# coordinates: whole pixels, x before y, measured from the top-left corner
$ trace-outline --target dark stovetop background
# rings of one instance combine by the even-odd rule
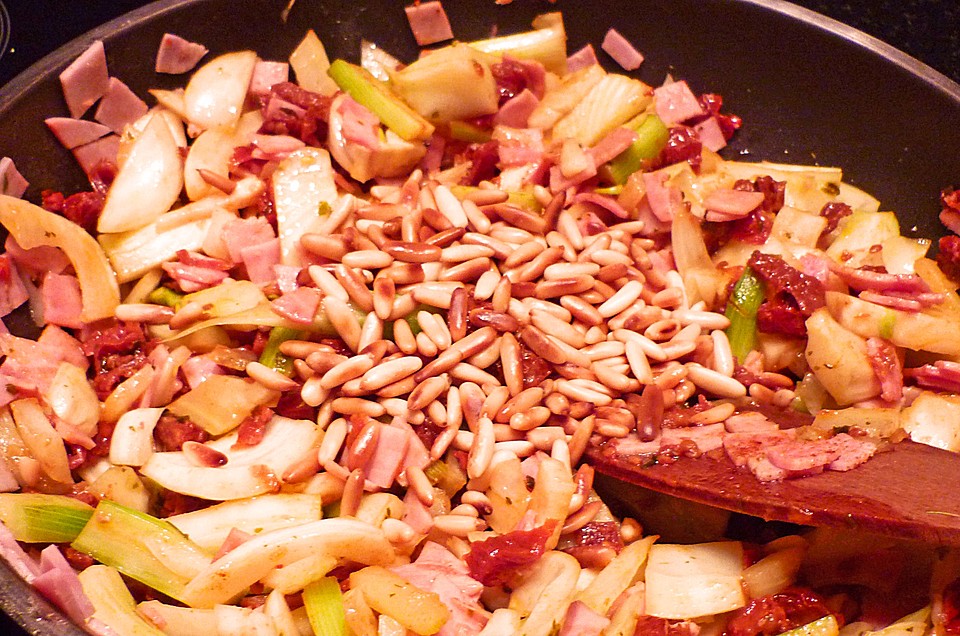
[[[797,4],[821,13],[861,30],[890,44],[915,57],[960,83],[960,3],[955,0],[792,0]],[[0,85],[11,79],[45,54],[94,27],[126,12],[147,4],[145,0],[0,0]],[[18,636],[25,633],[0,613],[0,635]],[[57,16],[55,25],[49,23],[50,16]]]

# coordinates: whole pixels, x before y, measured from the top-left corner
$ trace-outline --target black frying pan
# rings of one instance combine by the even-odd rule
[[[534,14],[552,10],[564,11],[572,51],[588,41],[598,45],[608,27],[615,26],[647,55],[638,77],[655,85],[668,73],[687,79],[696,90],[723,93],[727,110],[741,115],[746,123],[727,152],[729,157],[842,165],[846,178],[880,198],[884,207],[899,212],[904,227],[925,235],[938,234],[938,193],[943,187],[960,182],[960,86],[929,68],[862,33],[780,0],[559,0],[554,4],[532,0],[516,0],[510,6],[498,6],[491,0],[443,0],[458,38],[470,39],[527,29]],[[35,198],[43,188],[74,190],[87,187],[82,174],[41,123],[45,116],[66,114],[55,75],[95,39],[104,39],[111,71],[142,95],[150,87],[172,87],[184,80],[158,77],[150,70],[160,36],[167,30],[207,45],[213,53],[253,46],[263,58],[285,59],[308,27],[316,30],[332,55],[356,59],[360,36],[369,38],[403,59],[413,59],[416,49],[403,15],[402,2],[298,0],[286,24],[279,17],[287,0],[162,0],[104,26],[48,56],[0,91],[0,156],[10,156],[31,182],[28,198]],[[0,564],[0,606],[31,634],[81,634]]]

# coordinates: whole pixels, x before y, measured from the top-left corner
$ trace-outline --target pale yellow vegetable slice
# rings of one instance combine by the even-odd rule
[[[554,139],[563,139],[572,138],[585,147],[592,146],[615,128],[624,124],[645,109],[652,101],[652,88],[640,81],[616,74],[607,74],[597,82],[574,108],[554,125],[552,135]]]
[[[527,487],[520,460],[516,456],[496,463],[496,468],[487,472],[489,483],[484,491],[491,504],[491,510],[485,517],[491,528],[497,533],[505,533],[515,529],[526,512],[530,498],[530,493]]]
[[[110,462],[116,465],[140,466],[146,462],[153,453],[153,431],[163,412],[164,408],[137,408],[124,413],[117,422],[110,443]]]
[[[576,595],[574,600],[580,600],[596,612],[605,616],[618,596],[635,582],[642,579],[643,571],[651,547],[658,537],[654,535],[632,543],[625,547],[610,563],[606,565],[588,585]]]
[[[101,234],[98,238],[116,273],[116,279],[122,282],[129,282],[157,267],[162,263],[174,258],[179,250],[198,250],[202,245],[210,225],[210,219],[203,219],[182,224],[169,229],[161,230],[153,223],[137,230],[115,234]]]
[[[24,398],[11,402],[10,406],[18,433],[34,458],[38,461],[45,474],[53,480],[62,484],[72,484],[73,480],[62,438],[56,431],[44,412],[39,402],[34,398]]]
[[[805,549],[801,547],[789,547],[774,552],[761,559],[744,570],[743,575],[745,590],[750,599],[754,599],[784,591],[796,581],[798,571],[805,555]]]
[[[127,466],[111,466],[94,480],[88,483],[88,491],[99,499],[106,499],[143,513],[148,513],[151,496],[139,475],[131,468]]]
[[[176,634],[180,636],[210,636],[218,633],[218,622],[213,610],[197,609],[165,604],[156,600],[140,602],[136,607],[137,614],[145,620],[163,630],[164,634]]]
[[[733,610],[745,605],[746,599],[743,589],[742,573],[743,551],[740,542],[727,541],[689,545],[655,544],[651,547],[645,573],[646,593],[646,614],[668,619],[684,619],[709,616]]]
[[[162,214],[168,211],[178,198],[183,185],[182,160],[178,146],[165,119],[155,113],[150,118],[143,131],[136,139],[108,191],[97,227],[100,232],[113,233],[137,230],[152,223]]]
[[[94,436],[97,432],[100,415],[100,403],[84,371],[75,365],[65,362],[59,365],[53,379],[44,395],[44,400],[58,418],[89,436]]]
[[[85,569],[78,574],[83,591],[95,609],[92,619],[100,622],[108,626],[117,633],[132,636],[165,636],[163,632],[137,614],[135,602],[118,571],[105,565],[95,564]]]
[[[508,55],[515,58],[536,60],[542,63],[547,70],[562,76],[566,74],[567,55],[566,36],[561,12],[554,12],[537,16],[532,24],[535,30],[471,42],[469,45],[481,51],[501,56]]]
[[[448,620],[450,612],[440,599],[438,594],[420,589],[384,567],[372,566],[351,573],[349,578],[351,588],[360,590],[369,606],[375,611],[392,617],[408,629],[423,636],[436,633]]]
[[[554,124],[573,109],[593,88],[607,74],[600,65],[592,65],[564,77],[560,86],[553,90],[547,92],[528,118],[528,125],[533,128],[544,129],[552,128]]]
[[[465,44],[455,44],[435,51],[392,74],[391,79],[392,88],[406,102],[428,120],[444,122],[455,120],[463,120],[496,113],[499,97],[491,65],[497,59]]]
[[[523,636],[548,636],[552,633],[556,621],[565,614],[572,600],[581,568],[579,562],[573,556],[561,551],[549,551],[532,566],[538,573],[534,577],[547,583],[542,586],[537,586],[539,590],[518,633]],[[516,609],[513,604],[513,597],[511,597],[511,609]],[[527,613],[520,610],[521,615]]]
[[[263,533],[250,539],[217,560],[191,580],[184,589],[181,600],[191,607],[208,608],[236,597],[247,587],[265,576],[276,567],[283,566],[316,553],[329,555],[340,560],[372,565],[388,565],[395,559],[394,549],[381,530],[359,521],[347,518],[332,518]]]
[[[330,62],[324,46],[315,32],[311,28],[289,58],[290,65],[294,72],[298,85],[307,90],[329,96],[337,92],[338,88],[336,84],[327,73],[330,66]]]
[[[196,201],[206,196],[222,194],[221,191],[206,181],[201,175],[201,170],[229,179],[230,162],[236,147],[248,144],[262,123],[263,119],[259,111],[248,111],[239,120],[236,130],[210,129],[203,132],[196,138],[190,148],[184,163],[184,181],[185,191],[190,201]]]
[[[21,247],[28,249],[40,246],[53,246],[63,250],[78,276],[83,304],[80,319],[85,322],[92,322],[103,318],[112,317],[120,297],[117,279],[104,252],[94,239],[83,229],[64,217],[47,211],[24,200],[0,194],[0,222]]]
[[[182,451],[154,453],[141,469],[141,473],[169,490],[213,501],[223,501],[247,498],[277,491],[280,485],[280,479],[288,469],[314,450],[319,443],[321,433],[314,423],[307,420],[296,420],[275,416],[267,426],[263,439],[256,446],[236,448],[237,434],[233,433],[207,443],[208,447],[228,458],[224,465],[215,467],[198,466]]]
[[[281,263],[302,267],[305,263],[300,239],[305,233],[318,231],[323,220],[320,213],[322,205],[332,206],[338,197],[330,156],[326,150],[314,148],[304,148],[293,153],[281,162],[273,176],[273,189],[281,251]]]
[[[322,499],[315,495],[290,493],[281,493],[274,495],[226,502],[195,511],[171,516],[167,520],[202,548],[216,551],[234,528],[253,534],[323,519]]]
[[[555,524],[551,535],[545,543],[546,549],[552,550],[557,544],[564,521],[567,515],[570,499],[576,490],[576,486],[568,469],[563,463],[547,456],[540,461],[535,483],[527,511],[532,515],[536,526],[542,526],[551,522]]]
[[[823,386],[841,407],[875,397],[880,391],[880,383],[874,372],[867,354],[865,339],[847,329],[835,320],[827,308],[820,308],[805,321],[808,337],[805,355],[811,370]]]
[[[924,391],[901,413],[901,425],[913,441],[955,452],[960,452],[960,397],[953,395],[940,395]]]
[[[960,321],[955,316],[949,317],[919,312],[908,312],[882,306],[843,293],[827,291],[826,302],[831,315],[846,329],[864,338],[881,336],[897,346],[919,351],[926,351],[960,357]]]
[[[206,380],[180,396],[167,407],[171,414],[189,419],[212,435],[217,436],[234,429],[259,406],[275,402],[279,397],[279,393],[244,377],[224,375],[212,375]]]
[[[189,81],[184,93],[184,112],[188,121],[201,129],[220,128],[233,129],[239,120],[257,59],[256,54],[252,51],[236,51],[219,56],[198,69]]]

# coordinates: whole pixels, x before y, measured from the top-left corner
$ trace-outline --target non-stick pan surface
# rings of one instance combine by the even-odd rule
[[[597,46],[612,25],[635,43],[647,57],[637,76],[650,84],[659,84],[667,74],[688,80],[696,91],[722,93],[726,111],[741,115],[745,125],[725,153],[732,158],[843,166],[845,178],[880,198],[884,208],[900,213],[902,228],[927,236],[941,233],[937,219],[939,190],[960,183],[960,86],[920,63],[874,39],[844,25],[779,0],[562,0],[555,3],[519,0],[504,6],[489,0],[443,0],[456,35],[464,40],[527,29],[536,13],[563,11],[571,51],[588,42]],[[171,32],[206,45],[214,54],[249,47],[268,59],[284,59],[309,27],[316,30],[332,55],[356,60],[361,37],[371,40],[402,59],[411,60],[417,52],[399,1],[355,0],[337,3],[326,0],[298,0],[285,23],[280,17],[287,0],[162,0],[109,23],[41,60],[0,91],[0,156],[10,156],[32,185],[26,196],[34,199],[46,188],[70,191],[87,187],[70,154],[62,149],[41,122],[46,116],[66,114],[56,75],[95,39],[104,39],[111,72],[144,96],[148,88],[181,85],[184,79],[158,76],[151,71],[156,48],[163,33]],[[0,563],[0,606],[31,634],[60,635],[83,633],[62,619]]]

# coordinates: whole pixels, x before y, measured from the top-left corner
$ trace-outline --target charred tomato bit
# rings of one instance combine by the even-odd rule
[[[234,448],[242,448],[255,446],[261,442],[265,434],[266,426],[273,416],[273,410],[266,406],[260,405],[246,418],[241,422],[237,429],[238,435],[237,441],[234,445]]]
[[[939,249],[936,259],[937,264],[947,277],[954,281],[960,282],[960,236],[950,234],[939,239],[938,247]]]
[[[668,166],[684,161],[688,161],[694,170],[698,170],[701,162],[702,144],[696,132],[691,128],[684,126],[675,126],[670,128],[668,139],[657,161],[658,166]]]
[[[270,94],[265,98],[262,109],[265,119],[259,132],[267,134],[279,134],[297,137],[310,146],[322,147],[327,136],[331,98],[304,89],[291,82],[282,82],[271,87]],[[287,102],[297,108],[267,108],[274,98]]]
[[[721,95],[713,93],[705,93],[700,96],[699,101],[701,105],[707,114],[699,119],[704,120],[712,116],[716,118],[725,139],[729,141],[737,130],[742,127],[742,120],[738,115],[721,113],[723,103],[723,99]]]
[[[827,225],[823,232],[825,234],[831,232],[837,228],[840,220],[852,214],[852,209],[848,204],[837,201],[832,201],[825,204],[820,210],[819,215],[827,219]]]
[[[471,577],[488,586],[495,586],[505,584],[511,581],[516,569],[535,562],[546,552],[546,541],[551,535],[556,522],[550,522],[530,530],[516,530],[481,541],[472,543],[465,559]]]
[[[191,441],[202,443],[209,440],[209,434],[197,425],[188,419],[181,419],[169,414],[164,414],[159,419],[154,430],[154,439],[160,452],[180,451],[184,443]]]
[[[84,355],[93,358],[92,370],[94,374],[92,384],[100,400],[104,400],[120,382],[136,373],[147,361],[148,345],[142,326],[138,323],[117,321],[116,319],[107,319],[84,327],[80,332],[79,337]]]
[[[101,161],[94,168],[89,176],[92,187],[91,191],[79,192],[66,197],[63,193],[51,190],[44,190],[41,194],[42,201],[41,205],[46,210],[60,214],[93,234],[105,201],[105,194],[116,175],[118,170],[112,162]]]
[[[624,547],[619,528],[619,523],[612,521],[590,521],[581,528],[573,532],[563,535],[557,548],[572,555],[580,562],[583,567],[601,567],[608,562],[609,558],[619,553]]]
[[[208,507],[211,503],[198,498],[168,490],[163,490],[157,516],[161,518],[166,518],[177,515],[202,509]]]
[[[699,627],[694,623],[690,621],[680,621],[672,620],[651,616],[639,616],[635,629],[633,633],[634,636],[696,636],[699,632]]]
[[[274,410],[279,415],[291,419],[315,419],[316,413],[316,409],[308,405],[302,400],[298,391],[284,392],[281,396]]]
[[[733,613],[724,632],[726,636],[773,636],[816,620],[832,613],[822,598],[811,590],[797,588],[751,600],[749,604]],[[842,617],[837,617],[839,622],[843,623]]]
[[[491,71],[496,83],[500,105],[527,89],[540,99],[543,95],[545,86],[545,74],[542,66],[537,63],[519,60],[505,56],[502,61],[491,66]]]
[[[528,348],[522,341],[520,344],[520,358],[524,389],[538,385],[546,379],[550,373],[550,364],[541,357]]]
[[[461,181],[461,185],[476,186],[482,181],[494,178],[497,174],[497,165],[499,161],[498,146],[498,141],[489,141],[482,143],[475,143],[467,145],[457,157],[457,163],[470,162],[470,166]]]
[[[804,274],[788,264],[782,257],[755,251],[748,261],[748,265],[765,284],[767,300],[760,306],[757,316],[758,328],[761,332],[774,333],[801,337],[806,334],[804,320],[825,305],[825,288],[818,279]]]

